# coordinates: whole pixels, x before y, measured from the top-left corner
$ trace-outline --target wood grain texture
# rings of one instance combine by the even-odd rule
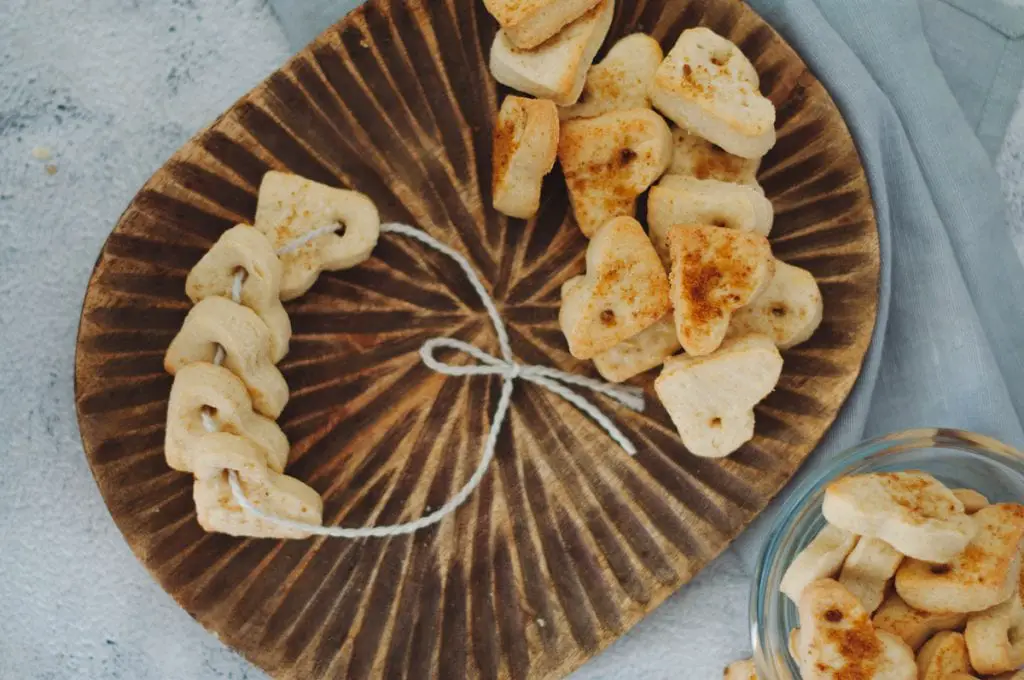
[[[746,6],[735,0],[639,0],[619,4],[610,40],[642,29],[669,47],[684,28],[704,24],[735,41],[758,67],[763,91],[778,106],[778,144],[764,160],[759,177],[778,214],[771,241],[777,257],[812,271],[824,293],[825,321],[811,341],[787,353],[780,387],[758,409],[756,438],[725,461],[688,455],[652,391],[654,371],[636,380],[650,395],[648,411],[638,415],[598,400],[641,451],[629,460],[595,424],[564,401],[532,385],[518,384],[492,469],[469,502],[439,525],[411,536],[386,539],[293,541],[245,540],[204,533],[195,521],[190,477],[168,469],[163,458],[164,419],[171,382],[160,361],[190,306],[183,289],[186,273],[225,229],[253,218],[260,179],[271,168],[368,193],[387,219],[415,224],[464,253],[480,272],[508,323],[514,351],[521,360],[597,376],[590,363],[573,360],[557,327],[560,284],[582,271],[586,241],[570,218],[563,179],[555,172],[546,183],[540,213],[530,221],[509,220],[490,209],[490,128],[502,94],[487,72],[486,55],[496,27],[478,0],[376,0],[336,25],[187,144],[140,190],[103,248],[85,298],[76,358],[77,410],[86,453],[110,512],[141,561],[188,612],[277,678],[548,678],[566,675],[643,617],[723,550],[790,478],[831,424],[860,370],[876,316],[880,250],[868,186],[852,140],[833,102],[796,54]],[[325,496],[325,523],[355,525],[407,520],[441,504],[472,473],[500,388],[498,378],[448,378],[425,369],[416,351],[429,336],[451,335],[497,353],[496,341],[479,301],[453,262],[396,236],[385,236],[370,262],[352,270],[324,275],[307,295],[287,305],[296,334],[282,368],[293,394],[280,422],[293,444],[289,471]]]

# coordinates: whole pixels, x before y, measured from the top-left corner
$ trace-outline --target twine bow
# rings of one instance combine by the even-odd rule
[[[318,526],[270,515],[257,508],[244,494],[235,471],[230,471],[229,480],[235,501],[247,511],[265,520],[312,534],[349,538],[380,537],[408,534],[437,523],[464,503],[481,482],[494,456],[499,433],[506,419],[516,379],[525,380],[546,389],[568,401],[590,417],[607,432],[612,439],[630,455],[636,455],[636,448],[614,423],[591,402],[572,389],[570,385],[586,388],[604,395],[635,411],[644,410],[643,392],[639,388],[614,386],[604,382],[539,365],[525,365],[517,362],[512,352],[507,331],[494,302],[470,264],[461,254],[421,230],[397,222],[381,225],[381,232],[399,234],[418,241],[454,260],[464,272],[485,307],[498,339],[501,359],[489,354],[475,346],[454,338],[440,337],[429,339],[420,348],[421,359],[426,366],[443,375],[467,377],[472,376],[497,375],[503,378],[501,391],[480,460],[471,476],[459,491],[438,509],[413,521],[399,524],[354,528]],[[291,253],[317,237],[337,230],[340,226],[335,225],[320,228],[299,237],[278,250],[279,255]],[[479,363],[473,365],[455,365],[440,360],[434,355],[438,349],[449,349],[467,354]],[[239,272],[232,288],[232,299],[240,303],[244,272]],[[204,414],[206,429],[215,431],[216,423]],[[216,363],[223,361],[223,351],[218,347]]]

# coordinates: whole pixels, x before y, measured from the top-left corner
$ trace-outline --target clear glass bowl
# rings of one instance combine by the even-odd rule
[[[799,625],[796,607],[778,589],[787,566],[825,524],[821,509],[825,486],[834,479],[851,474],[918,469],[930,473],[951,488],[975,488],[993,502],[1024,502],[1024,454],[992,438],[968,432],[949,429],[921,429],[902,432],[865,442],[837,457],[835,463],[820,476],[807,481],[795,490],[783,508],[763,547],[752,586],[750,616],[754,658],[760,680],[795,680],[801,677],[788,651],[788,632]]]

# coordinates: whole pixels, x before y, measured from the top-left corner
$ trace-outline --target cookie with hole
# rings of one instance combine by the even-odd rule
[[[590,359],[611,349],[623,341],[634,336],[663,318],[670,311],[668,279],[653,247],[639,223],[630,217],[620,217],[612,220],[598,230],[588,245],[585,274],[571,278],[563,284],[559,323],[572,355],[580,359]]]
[[[280,290],[283,267],[271,243],[263,233],[251,226],[240,224],[226,231],[192,269],[186,279],[186,293],[194,304],[213,295],[233,299],[238,292],[238,302],[256,312],[270,330],[272,358],[276,364],[287,354],[292,330],[289,317],[281,302]]]
[[[321,272],[349,269],[368,259],[377,243],[380,232],[380,218],[376,207],[368,197],[358,192],[327,186],[290,173],[271,171],[265,174],[259,190],[254,226],[270,240],[283,265],[279,297],[285,301],[300,297],[313,286]]]
[[[721,458],[735,451],[753,438],[755,423],[754,406],[774,390],[782,372],[782,357],[770,339],[765,336],[755,334],[727,340],[712,354],[703,356],[681,355],[667,359],[659,376],[655,381],[655,390],[680,435],[684,446],[695,455],[708,458]]]
[[[775,143],[775,106],[760,93],[758,75],[750,61],[736,45],[705,27],[697,27],[683,32],[656,72],[650,95],[655,107],[678,125],[712,142],[733,155],[752,159],[762,157]]]
[[[275,419],[279,416],[289,398],[288,386],[279,369],[274,365],[271,330],[253,310],[221,297],[214,296],[203,299],[189,311],[181,329],[171,342],[164,358],[164,369],[173,375],[186,366],[198,362],[213,363],[219,347],[224,351],[223,365],[242,380],[250,396],[255,410],[262,415]]]
[[[1008,600],[1017,589],[1021,568],[1021,542],[1024,537],[1024,506],[1013,504],[996,504],[984,508],[968,518],[973,524],[973,536],[969,544],[946,563],[939,564],[916,559],[905,560],[897,571],[895,581],[896,592],[910,605],[921,610],[971,613],[986,610]]]

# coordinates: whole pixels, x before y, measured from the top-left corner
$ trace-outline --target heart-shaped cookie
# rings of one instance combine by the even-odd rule
[[[973,514],[982,509],[990,504],[989,500],[981,493],[973,489],[960,488],[952,490],[954,495],[963,503],[966,514]]]
[[[593,360],[598,372],[608,381],[618,383],[658,366],[681,349],[676,333],[672,314],[668,314],[661,319],[636,335],[622,341],[610,349],[595,356]]]
[[[756,176],[760,163],[760,158],[749,159],[733,155],[709,141],[681,127],[673,126],[673,158],[668,171],[669,175],[689,176],[699,179],[711,179],[732,183],[757,185]]]
[[[595,233],[587,248],[585,275],[570,279],[562,286],[562,303],[559,315],[559,322],[573,356],[580,359],[589,359],[612,348],[658,321],[669,311],[668,280],[660,261],[640,224],[630,217],[613,219]]]
[[[279,473],[268,468],[258,447],[244,438],[225,432],[216,432],[196,443],[195,454],[197,459],[205,462],[194,482],[193,495],[199,524],[207,531],[248,537],[291,538],[306,538],[309,533],[277,522],[264,520],[244,509],[235,501],[228,479],[228,471],[234,471],[238,476],[243,493],[257,509],[274,516],[308,524],[320,525],[322,520],[322,500],[318,492],[297,479]]]
[[[898,636],[912,649],[917,650],[936,633],[944,630],[963,629],[968,614],[957,612],[931,612],[915,609],[909,605],[895,592],[890,592],[873,616],[873,622],[876,627]]]
[[[710,179],[704,180],[678,175],[666,175],[649,193],[647,215],[651,238],[662,258],[669,258],[668,235],[674,226],[688,224],[703,224],[756,233],[766,236],[770,233],[774,216],[772,204],[756,185],[742,185]]]
[[[897,593],[912,607],[928,611],[975,612],[984,610],[1004,602],[1011,597],[1017,587],[1021,568],[1021,541],[1024,536],[1024,506],[1013,504],[997,504],[989,506],[966,518],[973,526],[973,538],[946,563],[939,564],[916,559],[905,560],[896,573],[895,585]]]
[[[676,427],[686,448],[695,455],[714,458],[727,456],[753,437],[755,420],[753,408],[774,389],[781,375],[782,358],[771,339],[760,335],[729,339],[713,354],[700,357],[685,355],[668,358],[655,384],[656,392]]]
[[[802,656],[801,653],[802,644],[800,627],[791,629],[787,638],[787,650],[792,658],[800,665]]]
[[[827,523],[810,543],[797,555],[787,569],[780,584],[780,590],[795,603],[799,602],[800,597],[805,587],[814,581],[835,576],[843,566],[845,561],[858,542],[856,535]]]
[[[970,674],[973,670],[964,635],[953,631],[944,631],[939,633],[923,645],[917,655],[918,680],[946,680],[951,675],[958,673]]]
[[[969,616],[964,635],[966,648],[965,653],[969,652],[970,663],[980,673],[988,675],[1015,670],[1024,663],[1024,610],[1019,593],[1015,592],[1008,600],[990,609]]]
[[[577,104],[559,109],[559,115],[563,120],[594,117],[612,111],[639,108],[650,108],[649,90],[655,73],[663,58],[663,52],[658,42],[645,34],[637,33],[621,39],[611,49],[603,61],[592,66],[587,74],[583,90]]]
[[[802,593],[799,604],[801,659],[801,673],[803,680],[835,680],[839,678],[872,678],[876,680],[917,680],[917,668],[913,652],[899,637],[875,628],[857,599],[839,583],[829,578],[812,582]]]
[[[542,99],[549,99],[560,106],[568,106],[576,103],[584,87],[586,75],[609,30],[614,13],[614,0],[601,0],[598,4],[544,43],[528,50],[517,48],[504,31],[499,31],[492,44],[490,55],[490,70],[496,80],[509,87]]]
[[[739,48],[709,29],[701,27],[684,31],[657,71],[651,91],[651,97],[655,107],[678,125],[712,142],[731,154],[751,159],[763,156],[775,143],[775,109],[771,102],[759,93],[757,71]]]
[[[671,158],[671,134],[667,123],[651,109],[633,109],[626,111],[615,111],[593,118],[567,121],[562,124],[558,155],[564,173],[575,218],[583,233],[589,237],[599,228],[615,216],[635,216],[637,197],[663,174]]]
[[[213,363],[219,346],[226,352],[223,365],[243,381],[257,413],[276,419],[289,399],[289,390],[284,378],[272,359],[271,334],[267,326],[254,311],[222,297],[214,296],[200,301],[189,311],[179,332],[170,343],[164,359],[164,370],[173,375],[187,365],[198,362]]]
[[[380,229],[380,218],[374,203],[361,193],[326,186],[293,174],[272,171],[265,174],[260,187],[254,226],[267,236],[278,253],[283,266],[280,294],[281,300],[291,300],[304,294],[314,284],[321,271],[348,269],[361,263],[369,257],[378,240]],[[287,252],[281,252],[282,248],[293,247],[296,238],[332,224],[341,225],[340,231],[323,234]]]
[[[525,219],[535,214],[539,207],[543,179],[553,168],[557,154],[559,135],[559,122],[557,108],[551,101],[508,96],[503,102],[494,127],[492,163],[493,204],[496,210],[513,217]]]
[[[755,665],[751,659],[748,659],[740,661],[736,661],[725,668],[723,674],[723,680],[758,680]]]
[[[210,296],[231,297],[237,272],[240,268],[245,274],[240,291],[239,302],[257,313],[271,332],[272,356],[275,363],[280,361],[287,353],[292,330],[289,317],[280,300],[282,265],[271,243],[263,233],[251,226],[238,225],[225,232],[190,272],[186,280],[186,293],[194,304]]]
[[[497,21],[510,43],[519,49],[528,50],[539,46],[558,34],[564,27],[580,18],[600,2],[599,0],[484,0],[484,5],[487,10]]]
[[[939,563],[944,563],[954,559],[965,549],[974,534],[974,525],[964,512],[962,504],[951,491],[929,474],[914,470],[886,473],[873,473],[845,476],[829,484],[826,489],[822,507],[823,514],[829,522],[859,535],[879,538],[907,556]]]
[[[882,603],[890,581],[905,556],[882,540],[870,537],[862,537],[844,562],[838,581],[854,595],[869,614],[875,611]]]
[[[767,287],[755,300],[735,313],[730,324],[729,332],[743,334],[754,332],[766,334],[783,350],[791,348],[809,339],[821,323],[823,316],[823,300],[817,283],[811,273],[776,259],[774,275]]]
[[[725,338],[733,313],[758,297],[767,287],[774,273],[775,262],[767,239],[760,235],[704,225],[683,225],[673,227],[668,234],[671,265],[670,276],[672,301],[678,338],[688,354],[702,356],[715,351]]]
[[[169,398],[164,452],[168,465],[175,470],[192,473],[197,469],[195,442],[210,434],[203,425],[203,410],[217,425],[219,430],[243,437],[258,446],[268,467],[275,472],[283,472],[289,457],[289,442],[276,422],[254,412],[251,399],[242,380],[226,368],[211,363],[197,362],[181,367],[175,375]]]

